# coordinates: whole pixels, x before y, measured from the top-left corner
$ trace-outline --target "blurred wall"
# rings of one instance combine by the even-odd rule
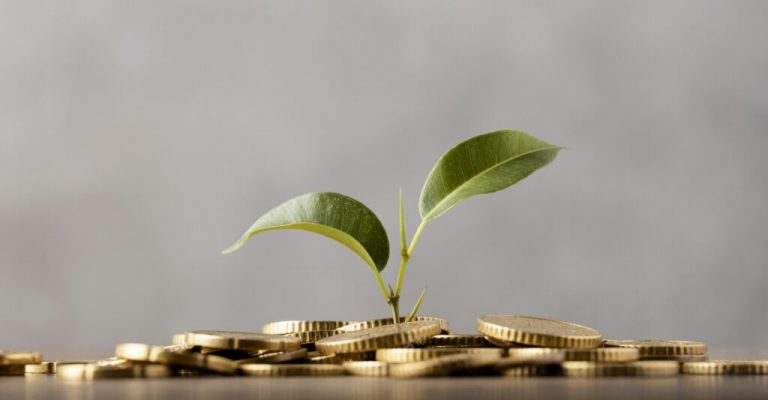
[[[422,313],[447,317],[457,331],[472,332],[477,314],[494,312],[540,315],[588,324],[612,338],[678,338],[706,340],[714,348],[768,347],[768,180],[768,45],[768,1],[381,1],[0,1],[0,349],[37,349],[50,358],[109,355],[117,342],[169,343],[171,334],[191,329],[259,329],[264,322],[286,319],[364,319],[389,315],[368,269],[350,251],[322,237],[300,232],[273,232],[257,238],[232,256],[218,255],[262,213],[286,199],[308,191],[331,190],[349,194],[376,210],[397,244],[397,189],[404,188],[409,236],[418,223],[418,194],[429,169],[444,151],[467,136],[504,128],[520,128],[567,149],[549,166],[507,191],[466,201],[426,228],[406,276],[402,306],[409,309],[424,284],[429,286]],[[397,251],[384,278],[395,282]]]

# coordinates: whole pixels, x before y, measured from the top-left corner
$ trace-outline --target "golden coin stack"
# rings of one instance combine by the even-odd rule
[[[266,324],[260,332],[192,331],[173,335],[170,345],[158,346],[136,343],[118,343],[113,357],[88,361],[44,361],[39,353],[0,352],[0,375],[29,375],[54,374],[61,379],[144,378],[216,374],[272,377],[287,376],[330,376],[345,375],[407,378],[454,375],[523,377],[546,376],[586,377],[627,376],[657,377],[684,374],[729,375],[768,375],[768,360],[707,360],[707,347],[703,342],[672,340],[605,340],[597,330],[578,324],[537,317],[514,315],[489,314],[478,317],[476,322],[477,334],[451,334],[448,321],[435,317],[416,317],[407,323],[404,318],[398,323],[386,318],[364,321],[279,321]]]
[[[34,352],[12,352],[0,351],[0,376],[4,376],[25,375],[26,365],[38,365],[42,362],[42,358],[41,354]]]
[[[637,350],[625,350],[613,351],[599,348],[603,342],[601,334],[596,330],[585,326],[567,322],[535,317],[515,315],[489,314],[478,317],[476,324],[477,330],[493,344],[507,349],[507,357],[498,363],[499,372],[506,376],[515,377],[560,375],[567,365],[577,359],[589,365],[613,362],[631,362],[638,359]]]
[[[292,320],[290,321],[281,321],[268,323],[262,327],[262,333],[269,334],[277,334],[297,337],[301,342],[302,346],[310,350],[314,350],[314,343],[321,339],[335,335],[342,332],[338,329],[356,322],[350,321],[332,321],[330,320],[320,321]]]

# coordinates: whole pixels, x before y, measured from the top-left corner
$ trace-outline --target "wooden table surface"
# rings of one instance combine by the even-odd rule
[[[0,377],[0,399],[165,399],[204,399],[209,398],[246,399],[340,399],[344,398],[365,399],[544,399],[551,398],[574,399],[724,399],[768,399],[768,376],[723,377],[685,376],[666,378],[603,378],[595,379],[558,377],[542,378],[469,377],[406,379],[386,379],[347,377],[304,378],[214,377],[146,379],[119,379],[88,381],[65,381],[52,376],[32,376],[28,377]]]

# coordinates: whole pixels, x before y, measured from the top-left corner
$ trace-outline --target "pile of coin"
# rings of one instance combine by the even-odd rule
[[[594,377],[613,376],[674,376],[679,374],[744,375],[768,374],[768,360],[707,361],[707,345],[701,342],[674,340],[605,340],[597,330],[578,324],[530,316],[490,314],[477,317],[477,334],[452,334],[447,320],[435,317],[416,317],[411,321],[400,320],[396,325],[391,318],[363,321],[282,321],[265,324],[261,332],[192,331],[174,335],[170,345],[158,346],[135,343],[118,343],[113,357],[93,361],[43,362],[39,353],[0,352],[0,375],[55,374],[62,379],[137,378],[211,375],[282,376],[329,376],[346,375],[376,377],[487,376],[527,377],[538,376]]]
[[[42,361],[42,356],[40,353],[32,352],[12,352],[0,351],[0,376],[26,375],[26,365],[41,365]],[[41,366],[40,368],[45,368]]]

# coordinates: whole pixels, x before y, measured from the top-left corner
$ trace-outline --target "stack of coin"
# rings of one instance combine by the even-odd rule
[[[287,376],[325,376],[348,375],[405,378],[456,375],[491,375],[512,377],[559,376],[576,377],[636,376],[658,377],[685,374],[728,375],[768,375],[768,360],[707,361],[707,346],[701,342],[673,340],[605,340],[598,331],[582,325],[543,318],[515,315],[490,314],[480,316],[476,322],[478,334],[451,334],[448,322],[441,318],[420,316],[409,322],[402,320],[396,325],[391,318],[362,321],[279,321],[264,325],[261,332],[192,331],[172,336],[172,345],[156,346],[134,343],[118,344],[113,357],[92,361],[44,361],[38,353],[0,352],[0,375],[53,374],[65,379],[138,378],[177,376],[197,376],[206,374],[274,377]]]
[[[14,352],[0,351],[0,376],[5,376],[24,375],[26,368],[25,366],[29,364],[31,365],[40,364],[42,361],[42,357],[39,353],[33,352]]]
[[[390,365],[390,376],[407,378],[416,377],[443,376],[464,372],[469,372],[475,370],[482,370],[485,368],[492,367],[499,359],[499,355],[487,354],[453,354],[430,359],[419,361],[394,364]]]
[[[277,334],[296,337],[301,341],[302,346],[310,350],[314,350],[314,345],[318,340],[338,334],[342,333],[339,328],[356,322],[353,321],[317,320],[308,321],[299,320],[291,320],[287,321],[281,321],[268,323],[262,327],[262,332],[268,334]]]
[[[679,375],[680,366],[677,361],[650,360],[644,361],[636,361],[621,363],[599,363],[580,361],[568,361],[562,364],[562,368],[564,375],[574,377],[594,377],[617,376],[646,376],[651,377],[670,376]]]
[[[397,324],[385,325],[351,331],[341,334],[322,339],[316,343],[317,350],[323,354],[336,354],[370,352],[382,348],[398,347],[412,343],[422,343],[441,331],[440,324],[434,321],[415,321]]]
[[[768,375],[768,360],[712,360],[714,361],[692,362],[685,362],[682,367],[682,372],[686,374],[701,375]]]
[[[582,325],[536,317],[492,314],[478,317],[477,328],[492,344],[507,348],[508,356],[499,365],[510,366],[503,372],[509,376],[560,375],[579,377],[618,376],[664,376],[677,375],[680,371],[680,362],[706,360],[706,345],[700,342],[659,340],[604,340],[598,331]],[[558,353],[562,358],[562,362],[548,365],[534,365],[529,361],[521,365],[511,366],[515,360],[531,360],[535,357],[553,356]]]
[[[566,322],[534,317],[510,315],[484,315],[478,318],[477,325],[478,331],[486,336],[491,343],[508,348],[508,359],[558,353],[562,355],[564,362],[559,364],[559,368],[547,368],[524,366],[511,368],[506,371],[507,375],[517,376],[526,375],[555,374],[583,377],[606,376],[665,376],[678,374],[680,367],[678,362],[685,361],[688,356],[705,357],[706,346],[698,342],[664,341],[605,341],[597,330],[580,325]],[[522,349],[518,346],[530,346]]]
[[[515,377],[560,375],[562,362],[569,360],[582,360],[591,364],[610,362],[623,362],[637,360],[637,350],[612,352],[597,348],[602,344],[603,339],[598,331],[583,325],[537,317],[514,315],[489,314],[480,316],[476,323],[477,330],[492,344],[507,349],[507,357],[499,362],[496,367],[502,375]]]
[[[163,365],[175,369],[202,371],[207,371],[221,374],[230,375],[235,373],[237,369],[235,362],[229,359],[219,356],[181,350],[177,350],[165,347],[133,343],[124,343],[117,345],[115,352],[116,357],[132,362],[139,363],[150,363]]]
[[[293,359],[306,357],[306,350],[301,348],[299,339],[282,335],[247,332],[213,331],[192,331],[173,336],[173,344],[168,346],[153,346],[136,343],[125,343],[117,345],[114,358],[95,361],[58,363],[55,370],[59,377],[66,379],[124,378],[139,377],[194,376],[205,374],[233,375],[241,372],[241,366],[251,362],[283,362]],[[246,359],[246,361],[234,361],[237,359]]]
[[[382,318],[373,320],[361,321],[347,324],[338,328],[339,331],[346,332],[352,332],[394,324],[394,319],[390,318]],[[451,333],[449,324],[447,320],[438,317],[420,316],[416,316],[409,322],[418,322],[423,321],[436,322],[439,326],[442,333],[447,334]],[[401,317],[399,323],[403,323],[406,322],[406,318]]]
[[[454,375],[499,374],[497,366],[507,354],[507,349],[494,346],[482,335],[471,334],[455,335],[445,333],[450,331],[447,321],[432,317],[421,317],[419,321],[437,323],[440,330],[439,334],[434,334],[425,340],[413,341],[409,344],[393,347],[392,343],[379,343],[376,352],[376,361],[367,363],[355,362],[345,363],[349,373],[354,375],[375,376],[409,377]],[[368,321],[366,325],[359,323],[354,326],[340,328],[351,330],[368,326],[391,326],[392,319]],[[370,328],[362,332],[371,332],[378,328]]]
[[[707,347],[705,343],[696,341],[670,340],[606,340],[603,345],[607,348],[625,348],[638,349],[640,360],[668,360],[677,361],[681,363],[707,361]]]
[[[493,345],[489,342],[485,336],[477,334],[442,334],[440,335],[436,335],[430,338],[425,342],[425,346],[438,348],[443,347],[452,348],[493,347]]]

